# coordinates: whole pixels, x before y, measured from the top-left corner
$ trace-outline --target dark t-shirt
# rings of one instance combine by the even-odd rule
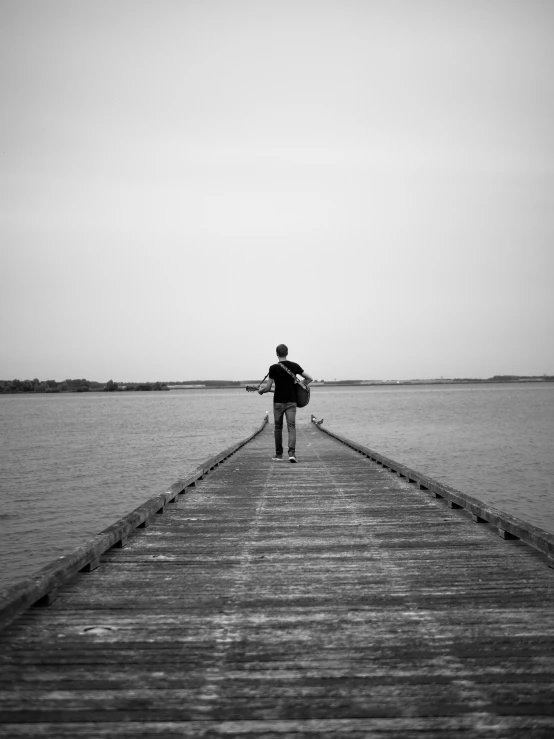
[[[294,379],[278,364],[272,364],[269,369],[269,378],[274,380],[275,386],[274,403],[296,402],[295,385]],[[285,359],[282,363],[294,374],[302,374],[304,370],[299,364]]]

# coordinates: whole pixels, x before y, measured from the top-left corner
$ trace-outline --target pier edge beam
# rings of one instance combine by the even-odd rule
[[[545,556],[546,562],[550,568],[554,568],[554,536],[550,533],[533,525],[493,508],[488,512],[486,503],[446,486],[402,465],[398,465],[394,462],[367,448],[342,437],[326,428],[322,428],[313,415],[311,419],[313,423],[320,432],[357,451],[363,451],[368,458],[382,468],[397,474],[402,470],[409,483],[413,483],[419,490],[428,491],[435,498],[446,498],[446,503],[450,500],[449,496],[450,490],[468,503],[458,506],[469,513],[473,522],[490,524],[494,531],[503,539],[519,541],[531,547]],[[519,534],[513,534],[503,526],[512,524]],[[429,491],[429,485],[433,486],[434,482],[440,491],[444,488],[444,494],[436,492],[436,488]],[[485,518],[477,513],[472,513],[475,509],[490,517]],[[507,524],[502,525],[504,519]]]
[[[147,500],[143,505],[127,514],[71,552],[39,569],[32,578],[27,578],[8,588],[6,597],[0,599],[0,630],[4,629],[28,609],[35,606],[49,605],[55,600],[58,587],[68,581],[79,571],[90,572],[100,564],[100,555],[116,546],[121,547],[125,546],[127,534],[132,535],[137,528],[148,528],[149,523],[148,518],[160,509],[160,495]],[[218,466],[224,460],[228,459],[262,432],[268,424],[268,412],[256,430],[243,440],[235,443],[215,457],[208,460],[189,477],[176,481],[164,495],[165,500],[161,504],[164,505],[170,502],[167,496],[180,494],[204,477],[207,465]],[[92,561],[97,557],[97,562]]]

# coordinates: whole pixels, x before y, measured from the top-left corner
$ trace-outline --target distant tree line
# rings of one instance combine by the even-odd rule
[[[168,388],[166,384],[161,382],[149,383],[151,382],[137,383],[118,383],[110,379],[102,389],[107,392],[126,391],[158,391],[167,390]]]
[[[101,383],[84,379],[69,379],[59,382],[52,380],[41,381],[37,378],[30,380],[21,380],[17,379],[5,381],[5,380],[0,381],[0,393],[49,393],[72,392],[88,392],[94,390],[98,391],[103,389],[105,383]]]
[[[505,375],[496,375],[486,379],[478,378],[453,378],[454,382],[476,383],[491,382],[508,382],[531,381],[554,381],[554,376],[545,375],[539,376],[527,376]]]
[[[149,383],[118,383],[111,380],[107,383],[103,383],[81,379],[69,379],[59,382],[52,380],[41,381],[37,378],[31,380],[0,380],[0,394],[35,393],[56,393],[102,391],[135,391],[142,390],[152,391],[167,390],[167,385],[161,382]]]

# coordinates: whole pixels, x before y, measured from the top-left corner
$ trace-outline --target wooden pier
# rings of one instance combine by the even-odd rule
[[[145,505],[71,556],[0,597],[0,614],[6,625],[0,636],[0,737],[135,737],[366,738],[511,737],[552,739],[554,733],[554,571],[547,564],[554,551],[554,538],[356,444],[331,437],[316,423],[298,425],[298,465],[272,462],[273,426],[264,426],[253,437],[208,461],[196,475]]]

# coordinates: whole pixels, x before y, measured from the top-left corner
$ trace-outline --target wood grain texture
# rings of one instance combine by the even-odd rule
[[[28,610],[0,635],[0,737],[419,737],[554,737],[554,574],[544,555],[518,541],[501,540],[494,526],[473,523],[470,512],[449,508],[447,503],[306,424],[298,426],[300,464],[272,463],[272,429],[268,429],[206,475],[161,514],[150,517],[150,527],[130,533],[125,548],[105,551],[97,570],[75,576],[59,588],[59,597],[49,608]]]

